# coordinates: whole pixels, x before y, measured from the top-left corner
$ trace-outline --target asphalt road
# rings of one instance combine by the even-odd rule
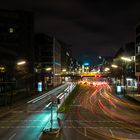
[[[80,89],[77,97],[74,101],[69,112],[66,117],[62,122],[62,129],[60,135],[54,138],[55,140],[109,140],[113,139],[128,140],[140,140],[140,107],[126,100],[121,99],[114,94],[109,86],[105,83],[100,84],[96,85],[88,85],[84,84],[80,86]],[[27,103],[17,107],[10,111],[5,115],[0,117],[0,140],[39,140],[42,134],[42,130],[50,121],[50,108],[46,108],[46,104],[48,104],[50,99],[52,95],[56,95],[61,92],[69,86],[65,85],[52,91],[41,97],[32,100]],[[49,139],[53,140],[53,138]]]
[[[135,104],[116,96],[112,91],[109,85],[105,83],[100,83],[99,81],[98,85],[87,85],[85,84],[81,85],[78,97],[75,100],[71,106],[71,108],[66,118],[63,122],[63,126],[62,131],[59,137],[58,137],[54,139],[61,140],[112,140],[140,140],[140,106],[135,105]]]
[[[57,95],[66,89],[70,84],[71,83],[68,83],[49,92],[29,101],[25,104],[23,104],[14,108],[3,115],[0,116],[0,140],[39,140],[42,132],[42,130],[50,121],[51,109],[48,107],[45,106],[49,103],[52,96]]]

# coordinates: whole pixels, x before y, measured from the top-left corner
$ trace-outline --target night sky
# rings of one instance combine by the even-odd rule
[[[134,0],[131,2],[126,1],[126,3],[121,2],[112,0],[112,2],[107,1],[91,0],[5,0],[0,2],[0,9],[20,9],[34,11],[35,13],[35,32],[43,32],[49,35],[54,36],[59,39],[73,46],[71,47],[73,54],[78,60],[82,60],[84,58],[90,59],[92,62],[96,63],[98,56],[113,56],[119,48],[124,46],[127,43],[134,40],[135,34],[135,26],[140,18],[140,1],[135,2]]]

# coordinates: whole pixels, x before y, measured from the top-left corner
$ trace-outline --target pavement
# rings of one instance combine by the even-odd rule
[[[140,106],[140,94],[136,89],[132,90],[133,89],[127,89],[126,93],[125,94],[125,98],[126,98],[131,101],[139,104]],[[111,86],[114,93],[116,93],[116,88],[113,86]],[[119,94],[123,96],[124,93],[121,93]]]
[[[56,121],[54,120],[57,118],[56,115],[56,110],[51,110],[56,108],[53,108],[53,106],[48,106],[48,105],[50,101],[51,97],[55,96],[63,92],[68,86],[72,83],[68,83],[63,85],[62,85],[46,93],[41,96],[35,98],[27,101],[23,101],[27,103],[17,105],[15,108],[13,106],[8,108],[11,108],[10,111],[6,111],[6,108],[4,108],[6,113],[5,114],[3,117],[0,111],[0,140],[35,140],[40,139],[41,136],[44,129],[45,128],[50,128],[51,123],[54,129],[54,127],[56,127],[60,124]],[[58,116],[61,120],[61,117],[63,117],[63,114],[58,114]],[[53,121],[51,121],[51,117],[53,118]],[[51,111],[54,114],[52,115],[51,115]]]
[[[138,91],[132,91],[134,92],[130,92],[126,94],[126,97],[138,103],[139,102],[140,104],[140,93],[136,92]]]
[[[59,85],[59,86],[52,88],[49,89],[40,93],[41,94],[35,94],[29,97],[19,100],[15,101],[16,102],[11,105],[9,104],[10,105],[0,106],[0,117],[2,117],[7,114],[7,113],[13,109],[15,109],[17,107],[24,105],[27,101],[40,96],[46,93],[47,92],[48,92],[62,85]]]

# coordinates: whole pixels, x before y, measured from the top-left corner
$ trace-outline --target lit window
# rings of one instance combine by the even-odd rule
[[[9,28],[9,33],[13,33],[14,31],[14,29],[13,28]]]

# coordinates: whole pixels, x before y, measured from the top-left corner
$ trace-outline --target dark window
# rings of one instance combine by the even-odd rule
[[[139,32],[140,34],[140,24],[136,29],[136,36]]]
[[[136,40],[136,44],[140,43],[140,35],[138,36],[137,36]]]
[[[139,63],[140,61],[140,55],[136,56],[136,63]]]
[[[140,65],[136,65],[136,72],[140,72]]]
[[[41,62],[52,62],[53,60],[53,58],[51,57],[42,57],[41,60]]]

